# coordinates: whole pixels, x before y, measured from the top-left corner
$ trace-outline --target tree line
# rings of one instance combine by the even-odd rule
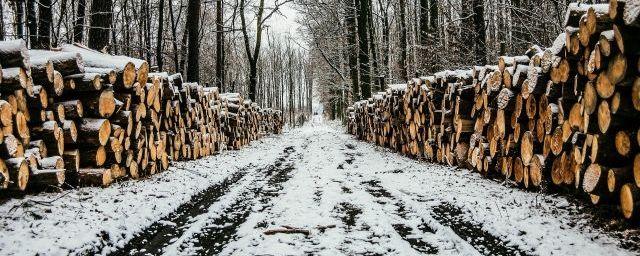
[[[219,87],[222,92],[238,92],[255,101],[263,107],[277,108],[289,113],[289,121],[304,119],[311,109],[311,83],[307,76],[307,51],[298,47],[293,47],[291,35],[279,35],[270,32],[269,20],[278,15],[284,6],[293,4],[292,0],[96,0],[2,0],[0,6],[0,40],[22,38],[34,49],[45,49],[54,48],[64,43],[80,43],[101,51],[119,55],[126,55],[144,59],[152,65],[154,70],[184,73],[186,80]]]
[[[445,69],[465,68],[471,65],[483,65],[494,62],[500,55],[520,55],[533,44],[548,46],[563,29],[564,12],[569,1],[565,0],[320,0],[299,0],[300,18],[311,46],[309,57],[315,68],[314,77],[319,94],[332,117],[340,117],[344,112],[344,107],[355,101],[371,97],[372,93],[383,89],[387,83],[404,83],[410,77],[422,76]]]

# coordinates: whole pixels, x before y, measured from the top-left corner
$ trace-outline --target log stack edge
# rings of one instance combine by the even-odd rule
[[[487,176],[501,177],[529,189],[550,189],[575,192],[586,197],[595,205],[617,205],[625,219],[640,219],[640,10],[640,1],[612,1],[606,4],[570,4],[565,19],[565,32],[559,35],[550,47],[531,46],[522,56],[500,56],[495,65],[475,66],[469,69],[444,71],[428,76],[411,79],[407,84],[389,85],[385,91],[375,94],[372,98],[357,102],[349,108],[347,130],[359,138],[397,151],[412,157],[438,163],[469,168]]]

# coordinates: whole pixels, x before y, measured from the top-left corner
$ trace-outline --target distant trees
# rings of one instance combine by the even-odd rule
[[[372,95],[368,88],[379,89],[381,77],[385,83],[404,83],[409,77],[424,75],[444,69],[459,68],[485,64],[501,55],[511,55],[520,54],[532,44],[548,45],[562,29],[561,24],[567,1],[543,0],[412,0],[327,0],[323,1],[299,0],[301,19],[308,33],[313,32],[309,40],[311,61],[317,71],[314,78],[326,109],[338,111],[331,116],[341,116],[343,103],[366,98]],[[342,82],[343,77],[336,74],[349,74],[346,82]],[[351,86],[337,86],[344,83]],[[352,53],[357,53],[356,59]]]
[[[182,72],[188,80],[219,87],[222,92],[239,92],[260,105],[279,108],[290,114],[286,117],[292,121],[301,121],[310,110],[311,100],[311,80],[306,77],[311,74],[307,61],[307,51],[289,35],[275,35],[270,31],[271,21],[286,6],[293,8],[293,0],[266,1],[262,0],[46,0],[11,0],[0,2],[0,35],[0,39],[24,38],[31,48],[49,49],[63,43],[81,43],[95,49],[115,54],[128,55],[147,60],[153,70],[162,70],[170,72]]]

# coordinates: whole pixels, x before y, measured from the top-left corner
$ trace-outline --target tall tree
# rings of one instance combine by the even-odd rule
[[[399,29],[400,37],[399,39],[400,55],[398,63],[400,70],[399,78],[403,79],[405,82],[408,78],[407,67],[407,47],[408,41],[406,23],[406,4],[405,0],[399,0],[398,10],[399,14]]]
[[[356,23],[355,14],[356,8],[354,0],[345,0],[343,4],[345,8],[345,16],[344,20],[346,29],[347,45],[348,62],[350,74],[351,81],[352,83],[351,98],[354,102],[360,99],[360,93],[359,89],[360,83],[358,73],[358,51],[357,38]]]
[[[419,0],[419,7],[418,11],[419,15],[419,34],[418,36],[419,42],[422,46],[423,45],[427,44],[427,40],[429,31],[429,0]]]
[[[51,32],[53,19],[52,10],[52,0],[40,0],[39,2],[40,4],[38,10],[39,14],[38,25],[38,37],[37,41],[32,44],[34,48],[42,49],[46,49],[50,48],[51,44]],[[66,9],[65,7],[61,9]]]
[[[485,38],[485,32],[484,9],[484,4],[483,0],[472,0],[473,12],[473,17],[475,40],[474,46],[476,65],[486,65],[487,62]]]
[[[76,13],[76,18],[74,22],[73,37],[74,42],[78,42],[79,43],[83,42],[84,34],[85,15],[86,11],[86,0],[76,0],[78,1]]]
[[[2,4],[0,4],[0,40],[4,40],[5,31],[4,20],[4,5]]]
[[[158,72],[163,70],[163,53],[162,55],[163,49],[163,37],[164,27],[163,29],[164,21],[164,0],[159,0],[158,7],[158,28],[156,44],[156,60],[158,68]]]
[[[223,0],[216,0],[216,82],[219,89],[224,92],[225,91],[224,84],[224,67],[225,59],[224,36],[224,29],[223,4]]]
[[[200,41],[199,43],[200,35],[200,31],[199,27],[200,23],[201,0],[189,0],[188,4],[187,13],[186,30],[188,34],[188,45],[187,68],[187,80],[194,82],[199,82],[199,61]]]
[[[93,0],[91,7],[91,15],[90,19],[91,25],[89,31],[89,38],[88,47],[99,50],[106,50],[106,48],[109,44],[109,33],[112,26],[113,17],[112,6],[112,0]]]
[[[370,0],[356,0],[357,12],[357,22],[359,46],[358,56],[360,72],[360,82],[362,93],[362,98],[367,98],[371,97],[371,71],[369,53],[369,47],[368,16],[369,10]]]
[[[245,6],[248,2],[245,0],[240,0],[240,5],[241,31],[243,36],[245,52],[249,63],[249,94],[248,92],[249,99],[254,100],[256,99],[256,95],[258,83],[257,74],[258,76],[258,66],[262,41],[262,36],[265,22],[272,16],[280,10],[280,7],[287,3],[294,1],[292,0],[285,0],[281,2],[275,0],[274,5],[265,16],[265,0],[259,0],[255,21],[256,21],[255,42],[253,49],[252,48],[249,33],[249,29],[245,15]]]
[[[36,4],[36,0],[26,0],[27,16],[27,25],[29,37],[28,38],[28,42],[32,45],[36,42],[38,37],[37,26]]]

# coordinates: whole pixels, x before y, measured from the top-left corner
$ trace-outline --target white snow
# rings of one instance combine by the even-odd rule
[[[584,207],[562,197],[528,192],[486,179],[475,173],[411,160],[385,149],[355,140],[337,125],[314,120],[311,125],[288,131],[283,135],[266,139],[238,152],[228,152],[204,160],[181,164],[148,180],[121,183],[107,189],[82,189],[67,192],[49,206],[31,203],[29,207],[20,207],[31,200],[46,201],[59,195],[51,194],[40,195],[11,200],[0,206],[0,254],[81,254],[100,247],[104,254],[123,246],[136,233],[170,213],[196,193],[251,164],[253,169],[231,186],[229,191],[208,207],[207,212],[193,218],[184,228],[184,233],[163,250],[165,255],[191,255],[199,253],[197,236],[207,228],[217,227],[213,222],[229,212],[234,204],[240,202],[250,212],[223,247],[220,255],[351,255],[369,252],[391,255],[421,255],[407,240],[416,239],[430,245],[440,255],[485,255],[448,223],[438,221],[434,209],[444,204],[459,208],[463,219],[503,241],[509,246],[534,255],[631,255],[635,253],[620,248],[620,241],[611,235],[588,224],[589,217],[582,213]],[[281,185],[283,190],[266,182],[265,167],[279,160],[295,168]],[[292,234],[264,235],[264,230],[288,226],[310,230],[312,235]],[[268,200],[251,192],[255,187],[276,195]],[[397,230],[398,225],[412,229],[404,237]],[[293,151],[285,160],[281,152],[290,146]],[[100,237],[103,232],[110,235],[108,239]],[[177,225],[162,220],[163,225]],[[324,232],[317,227],[327,227]]]

